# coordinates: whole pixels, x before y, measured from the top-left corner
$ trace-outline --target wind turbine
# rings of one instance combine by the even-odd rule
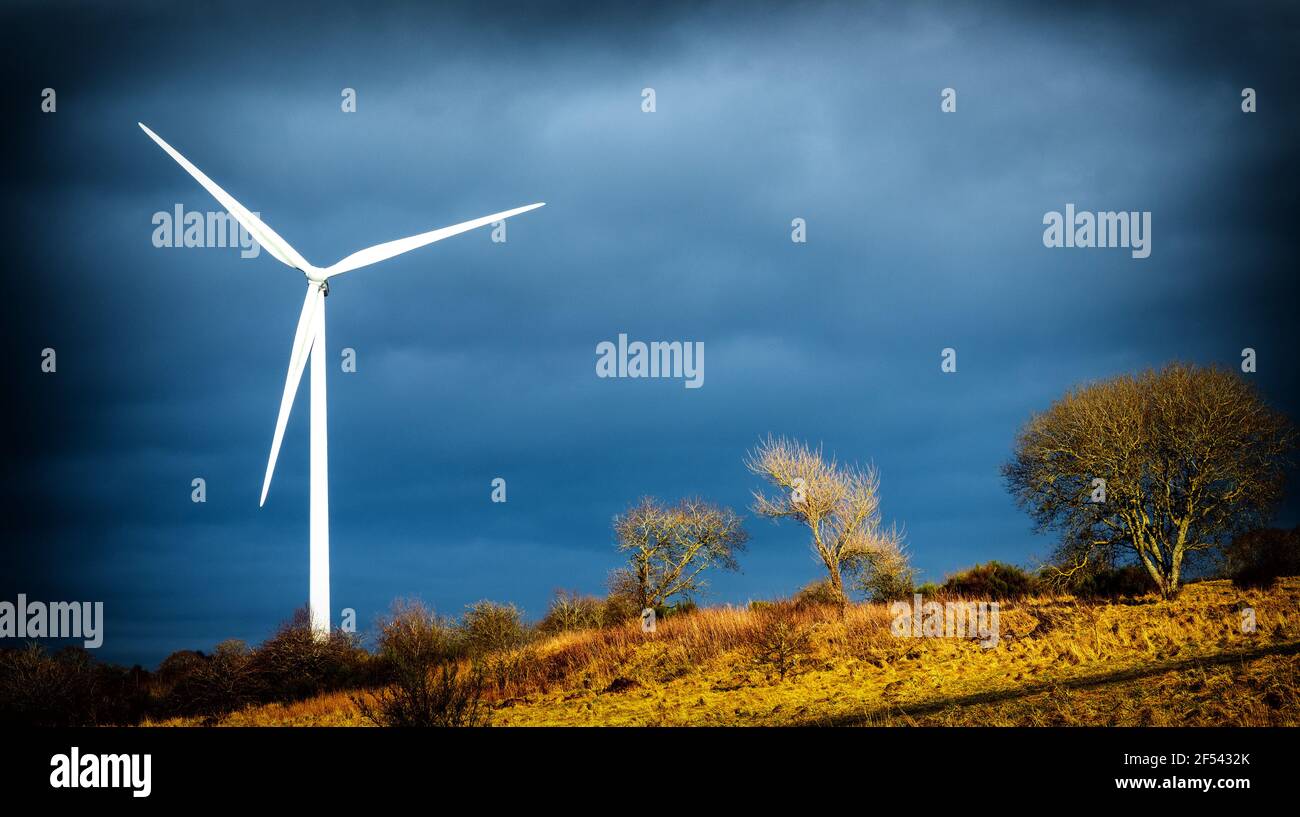
[[[329,576],[327,416],[326,412],[325,299],[329,291],[328,280],[337,275],[384,260],[440,240],[544,206],[544,201],[362,249],[325,268],[313,266],[282,238],[145,125],[138,123],[142,130],[194,178],[277,260],[304,273],[308,287],[291,347],[290,361],[266,470],[259,507],[265,503],[291,407],[309,356],[312,364],[310,407],[310,568],[309,603],[311,626],[319,638],[327,635],[330,629]]]

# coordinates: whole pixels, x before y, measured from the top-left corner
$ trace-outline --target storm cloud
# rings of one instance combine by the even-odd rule
[[[757,483],[741,464],[745,451],[768,432],[796,436],[881,470],[885,518],[901,523],[924,579],[991,558],[1028,563],[1051,548],[1005,494],[998,471],[1022,422],[1073,384],[1178,360],[1237,366],[1243,346],[1258,350],[1257,384],[1281,408],[1299,417],[1294,328],[1297,98],[1293,57],[1298,12],[1288,4],[1169,6],[1167,11],[1098,3],[1068,14],[993,4],[550,5],[173,6],[37,3],[6,8],[4,188],[5,504],[0,596],[105,602],[104,658],[153,663],[176,648],[208,648],[226,636],[258,641],[305,601],[307,586],[307,404],[300,393],[265,509],[256,506],[303,283],[267,253],[241,259],[239,249],[155,248],[154,212],[216,209],[215,201],[135,127],[145,122],[313,261],[324,266],[360,248],[538,200],[549,206],[510,221],[504,245],[481,229],[335,279],[329,301],[330,359],[355,348],[358,371],[329,375],[332,599],[367,624],[398,596],[418,596],[451,615],[481,597],[513,601],[538,617],[556,587],[598,592],[617,561],[609,519],[641,495],[699,495],[743,509]],[[707,602],[738,602],[790,592],[819,574],[800,529],[753,520],[742,574],[714,576]],[[597,378],[595,348],[619,336],[704,343],[706,383]],[[1151,211],[1152,253],[1044,248],[1042,216],[1070,203],[1085,211]],[[508,503],[489,502],[492,478],[507,479]],[[1258,90],[1258,113],[1241,113],[1241,88]],[[958,372],[940,373],[940,350],[957,349]],[[807,244],[790,242],[791,219],[807,219]],[[57,374],[39,371],[44,347],[57,349]],[[192,478],[207,480],[207,503],[190,502]],[[957,113],[940,112],[940,91],[957,90]],[[43,88],[57,90],[57,113],[40,112]],[[340,111],[341,89],[356,89],[357,112]],[[656,90],[656,112],[640,109],[645,87]],[[1280,521],[1297,522],[1294,497]]]

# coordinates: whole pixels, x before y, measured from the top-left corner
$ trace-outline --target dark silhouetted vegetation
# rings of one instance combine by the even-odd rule
[[[39,644],[33,643],[0,651],[0,726],[89,726],[136,724],[149,710],[148,673],[138,667],[130,669],[95,662],[87,651],[78,647],[69,647],[52,654]]]
[[[1078,597],[1105,599],[1142,596],[1153,591],[1150,576],[1143,568],[1136,564],[1116,567],[1106,566],[1083,571],[1064,577],[1064,581],[1057,582],[1053,585]]]
[[[1289,530],[1271,528],[1254,530],[1237,537],[1225,548],[1223,571],[1237,586],[1254,588],[1271,587],[1280,577],[1300,575],[1300,526]]]
[[[940,589],[943,594],[963,598],[996,601],[1018,599],[1041,592],[1041,588],[1036,576],[1018,567],[996,561],[990,561],[956,573],[947,578]]]

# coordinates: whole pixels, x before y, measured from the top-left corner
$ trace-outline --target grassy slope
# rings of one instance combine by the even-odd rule
[[[746,725],[834,724],[843,725],[981,724],[1004,725],[1300,725],[1300,578],[1291,578],[1266,591],[1241,591],[1222,581],[1190,585],[1175,602],[1149,598],[1114,604],[1086,604],[1067,597],[1034,599],[1002,606],[1002,641],[991,650],[966,640],[896,638],[889,632],[890,615],[883,605],[854,605],[842,619],[834,609],[805,609],[790,614],[813,633],[811,651],[784,681],[752,661],[750,647],[761,618],[748,610],[714,608],[662,622],[658,633],[647,637],[635,626],[561,635],[495,663],[504,687],[493,695],[493,725]],[[230,725],[361,725],[348,694],[334,694],[296,704],[255,707],[227,718]],[[1256,632],[1242,633],[1240,608],[1256,609]]]

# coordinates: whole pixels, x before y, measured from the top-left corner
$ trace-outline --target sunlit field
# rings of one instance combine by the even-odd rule
[[[800,605],[788,601],[751,609],[711,608],[666,618],[651,635],[635,624],[565,633],[483,659],[487,722],[495,726],[562,725],[1300,725],[1300,578],[1292,577],[1267,590],[1240,589],[1225,580],[1189,584],[1173,602],[1150,596],[1107,602],[1084,601],[1064,594],[1002,603],[999,642],[990,648],[973,639],[899,637],[891,631],[892,614],[886,604]],[[369,725],[356,704],[371,692],[335,692],[295,703],[248,707],[219,719],[169,719],[166,725]]]

